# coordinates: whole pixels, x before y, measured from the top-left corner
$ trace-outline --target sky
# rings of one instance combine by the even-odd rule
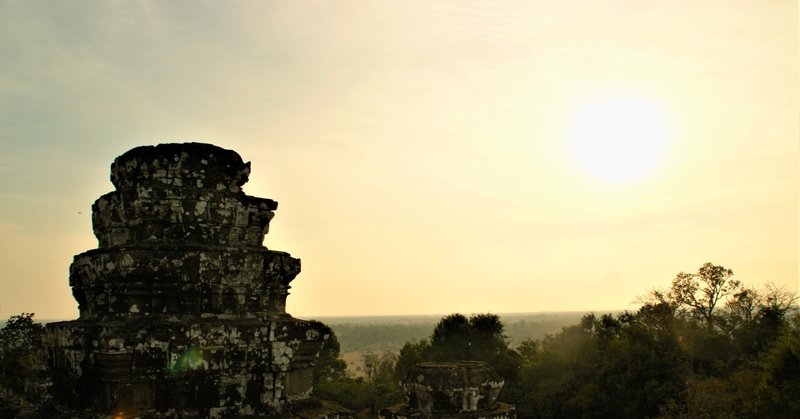
[[[78,310],[67,281],[73,255],[98,247],[91,229],[91,203],[114,188],[108,180],[112,159],[135,146],[171,142],[206,142],[237,151],[253,168],[244,192],[280,202],[264,245],[302,259],[303,272],[293,282],[287,310],[296,317],[631,309],[648,290],[667,287],[678,272],[694,272],[706,261],[733,269],[736,278],[757,289],[769,282],[798,291],[798,158],[800,154],[800,92],[798,84],[798,9],[796,1],[456,1],[74,1],[0,1],[0,318],[28,311],[43,319],[75,319]]]

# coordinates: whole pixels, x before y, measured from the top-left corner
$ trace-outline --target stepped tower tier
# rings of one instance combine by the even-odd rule
[[[48,324],[46,337],[54,379],[56,401],[87,416],[220,417],[279,417],[289,415],[292,405],[310,400],[313,361],[325,337],[322,323],[295,319],[284,311],[290,283],[300,272],[300,260],[262,246],[278,202],[246,195],[241,189],[250,176],[250,163],[244,163],[237,153],[209,144],[189,143],[137,147],[118,157],[111,165],[111,180],[116,190],[100,197],[92,207],[92,223],[99,247],[75,256],[68,279],[81,314],[78,320]]]

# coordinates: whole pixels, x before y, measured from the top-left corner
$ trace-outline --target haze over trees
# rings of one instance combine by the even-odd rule
[[[334,317],[318,319],[335,330],[343,353],[362,352],[374,352],[381,353],[386,351],[397,352],[408,342],[421,340],[430,336],[431,332],[443,316],[439,315],[397,317],[389,316],[367,317]],[[547,313],[533,313],[499,314],[500,318],[504,325],[504,332],[513,347],[528,339],[540,338],[559,331],[563,327],[573,324],[581,318],[584,312],[551,312]]]
[[[614,314],[587,314],[576,324],[543,338],[526,340],[512,349],[504,330],[505,326],[495,314],[464,315],[454,314],[442,318],[428,338],[406,343],[396,357],[390,353],[369,356],[372,366],[366,378],[356,379],[342,375],[322,385],[326,395],[357,409],[368,407],[374,412],[399,400],[400,389],[397,384],[414,362],[469,359],[487,362],[507,381],[501,399],[516,405],[518,416],[523,418],[606,417],[640,418],[645,417],[678,418],[711,417],[729,418],[800,417],[800,402],[795,398],[800,392],[800,317],[797,313],[797,296],[771,284],[762,290],[755,290],[734,279],[732,270],[707,262],[694,273],[678,273],[666,289],[652,291],[641,299],[642,305],[637,311]],[[366,384],[362,389],[381,387],[380,398],[372,398],[353,387],[360,382]],[[329,389],[339,387],[341,398]],[[395,382],[387,379],[393,371]]]

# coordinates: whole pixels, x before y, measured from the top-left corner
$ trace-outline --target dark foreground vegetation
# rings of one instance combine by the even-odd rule
[[[42,344],[43,325],[33,321],[33,313],[24,313],[10,317],[0,332],[0,418],[33,417],[53,417],[51,410],[49,391],[49,376],[46,364],[46,354]]]
[[[758,291],[747,287],[732,278],[732,270],[706,263],[695,273],[679,273],[667,289],[653,291],[641,298],[641,307],[635,311],[616,314],[586,315],[576,324],[543,338],[527,340],[512,349],[498,316],[491,314],[467,316],[455,314],[442,318],[428,338],[404,344],[399,353],[366,354],[364,358],[365,378],[355,378],[346,376],[344,363],[338,357],[338,341],[331,339],[321,360],[316,391],[319,396],[335,400],[355,410],[368,409],[373,411],[403,401],[399,382],[415,362],[437,360],[482,360],[493,366],[506,381],[501,400],[516,405],[518,416],[525,418],[603,418],[616,417],[639,418],[800,418],[800,317],[797,313],[796,296],[774,286]]]
[[[398,352],[367,353],[363,357],[363,377],[348,375],[335,334],[325,343],[314,372],[316,396],[335,401],[354,410],[372,412],[404,401],[399,383],[416,362],[442,360],[480,360],[488,363],[506,380],[501,400],[516,405],[518,417],[528,418],[767,418],[800,418],[800,324],[795,295],[773,286],[756,291],[733,279],[730,269],[705,263],[696,273],[679,273],[667,289],[653,291],[640,298],[641,306],[636,311],[613,314],[587,314],[575,324],[546,336],[511,344],[506,326],[496,314],[444,316],[425,338],[406,342]],[[12,317],[0,333],[0,417],[24,416],[26,400],[47,401],[46,371],[41,340],[42,327],[34,322],[30,313]]]

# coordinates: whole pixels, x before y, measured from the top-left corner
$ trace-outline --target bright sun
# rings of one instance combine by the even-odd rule
[[[569,140],[572,153],[578,166],[591,176],[610,182],[632,182],[646,177],[662,161],[667,135],[667,129],[661,112],[651,104],[641,99],[633,97],[616,97],[596,101],[588,104],[574,114],[569,126]]]

